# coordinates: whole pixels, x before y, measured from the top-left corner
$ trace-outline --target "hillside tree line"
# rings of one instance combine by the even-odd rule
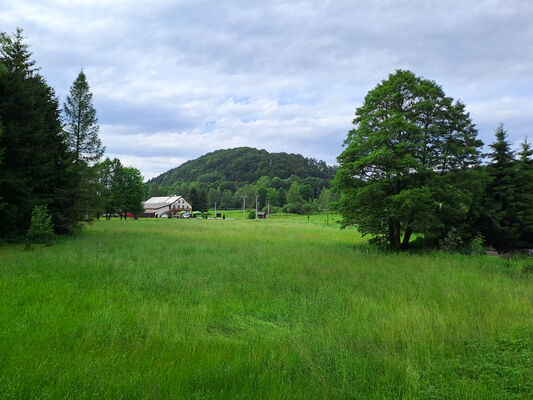
[[[312,177],[302,178],[293,174],[288,179],[282,179],[278,177],[262,176],[254,182],[241,182],[221,181],[217,180],[213,182],[185,182],[180,180],[169,186],[160,186],[157,182],[153,181],[147,185],[146,198],[178,194],[184,196],[193,206],[194,210],[205,211],[214,208],[216,203],[218,209],[240,209],[244,205],[246,209],[255,209],[257,200],[257,205],[259,210],[274,212],[283,212],[299,214],[305,214],[329,209],[332,202],[339,197],[330,189],[331,179]]]

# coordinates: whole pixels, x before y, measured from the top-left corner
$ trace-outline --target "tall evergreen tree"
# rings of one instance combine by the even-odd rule
[[[489,157],[492,161],[492,164],[494,167],[502,169],[511,165],[513,161],[514,153],[511,149],[510,144],[507,139],[507,132],[504,128],[503,123],[500,123],[495,132],[496,141],[488,146],[493,150],[489,153]]]
[[[3,147],[0,147],[0,171],[2,171],[2,160],[4,151]],[[2,135],[3,127],[1,117],[0,119],[0,144],[2,141]],[[0,214],[2,209],[6,204],[2,201],[2,196],[0,196]],[[2,65],[3,64],[0,64],[0,77],[2,73],[1,69]],[[1,188],[1,184],[2,176],[0,173],[0,186]]]
[[[29,50],[29,46],[24,41],[23,30],[19,27],[14,34],[10,35],[4,32],[0,32],[0,41],[1,49],[0,53],[2,58],[0,69],[6,72],[15,72],[22,75],[24,77],[33,77],[39,70],[39,68],[34,68],[36,61],[32,59],[32,54]]]
[[[153,197],[157,197],[164,196],[163,190],[161,190],[161,189],[157,183],[158,182],[153,182],[149,187],[149,188],[147,196],[149,198]]]
[[[99,128],[96,112],[92,102],[92,95],[84,72],[81,70],[71,88],[63,108],[64,118],[64,130],[67,135],[68,142],[71,149],[74,154],[76,164],[83,162],[88,164],[99,160],[103,154],[105,150],[98,136]]]
[[[0,34],[0,61],[4,70],[0,75],[0,115],[4,128],[0,140],[0,148],[4,148],[4,156],[0,171],[0,191],[6,204],[0,211],[0,235],[20,236],[28,228],[32,209],[38,204],[47,205],[57,233],[73,232],[75,224],[72,201],[75,190],[75,183],[70,166],[71,158],[61,128],[58,102],[53,90],[38,72],[21,30],[12,35]]]
[[[0,79],[1,81],[3,75],[7,72],[7,68],[4,62],[4,57],[0,57]],[[2,169],[2,160],[4,152],[4,148],[0,146],[0,188],[2,184],[1,182],[3,178]],[[0,143],[2,143],[2,139],[3,125],[1,117],[0,118]],[[4,34],[0,32],[0,48],[3,48],[4,38]],[[0,214],[3,207],[7,204],[2,201],[2,196],[0,196]]]
[[[99,128],[95,109],[92,102],[92,96],[85,74],[82,70],[78,75],[71,88],[63,108],[64,131],[70,148],[74,156],[74,170],[78,184],[78,195],[75,200],[76,210],[80,219],[88,219],[95,213],[98,207],[96,180],[96,171],[92,168],[92,164],[100,159],[105,150],[98,136]]]
[[[533,164],[533,149],[531,145],[528,141],[526,137],[520,146],[521,149],[519,153],[519,161],[520,161],[528,165],[529,165]]]
[[[518,240],[516,244],[516,248],[533,248],[533,150],[526,138],[521,144],[521,149],[518,155],[519,157],[516,163],[517,189],[516,207],[518,211],[517,219],[518,229]]]
[[[502,252],[512,249],[516,244],[520,235],[518,223],[518,207],[521,206],[517,203],[518,189],[518,183],[517,171],[514,164],[514,153],[507,138],[507,133],[501,123],[495,131],[495,142],[489,145],[492,151],[488,154],[491,161],[487,168],[490,179],[485,195],[482,215],[479,222],[480,230],[487,243],[492,245]]]
[[[203,212],[207,212],[209,209],[207,193],[206,191],[200,188],[197,192],[198,194],[198,205],[197,210]]]
[[[194,187],[190,190],[189,194],[189,198],[188,200],[191,205],[193,210],[198,210],[198,208],[200,204],[198,192],[196,188]]]

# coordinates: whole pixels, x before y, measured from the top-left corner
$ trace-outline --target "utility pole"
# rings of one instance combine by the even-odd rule
[[[216,220],[217,218],[217,204],[215,201],[214,205],[215,204],[214,210],[215,218]]]
[[[256,207],[255,214],[255,219],[258,219],[257,212],[258,214],[258,195],[256,195],[256,205],[255,209]]]
[[[245,217],[245,201],[246,195],[241,196],[243,197],[243,220]]]

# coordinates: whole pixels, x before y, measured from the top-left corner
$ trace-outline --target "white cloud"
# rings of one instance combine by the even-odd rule
[[[533,124],[533,53],[528,51],[533,33],[533,5],[525,1],[443,1],[438,3],[423,1],[271,1],[257,2],[157,1],[44,1],[4,0],[0,9],[0,26],[8,32],[22,26],[43,73],[63,99],[80,68],[86,71],[100,118],[102,139],[109,153],[139,168],[146,178],[156,175],[186,160],[216,149],[249,145],[273,151],[297,152],[333,163],[340,152],[356,107],[362,104],[365,93],[397,68],[407,68],[442,85],[447,94],[464,102],[485,141],[492,141],[492,131],[500,121],[505,123],[512,141],[520,141]]]

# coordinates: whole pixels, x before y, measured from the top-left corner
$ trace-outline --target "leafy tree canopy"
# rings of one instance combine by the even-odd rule
[[[346,148],[338,158],[340,165],[334,181],[334,188],[343,195],[337,204],[346,225],[357,224],[362,234],[368,234],[396,249],[407,246],[413,231],[429,234],[431,229],[441,226],[437,221],[442,219],[437,212],[448,205],[442,195],[441,184],[435,184],[438,177],[457,170],[461,170],[478,165],[480,154],[478,149],[483,143],[477,139],[477,131],[462,103],[446,96],[441,88],[435,82],[418,77],[409,71],[398,70],[368,93],[362,106],[356,110],[354,126],[344,143]],[[464,204],[466,217],[468,205]]]

